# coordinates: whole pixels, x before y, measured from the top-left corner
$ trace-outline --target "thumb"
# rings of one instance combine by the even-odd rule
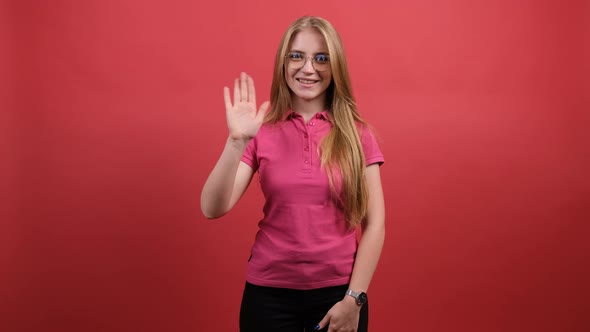
[[[330,319],[330,313],[326,314],[322,320],[316,325],[314,329],[316,330],[320,330],[322,329],[329,323]]]
[[[267,101],[262,104],[261,105],[257,114],[256,115],[257,120],[261,121],[263,120],[266,113],[271,102]]]

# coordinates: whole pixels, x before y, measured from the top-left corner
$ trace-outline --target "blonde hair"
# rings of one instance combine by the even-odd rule
[[[271,100],[271,109],[265,117],[265,122],[276,123],[282,120],[286,112],[291,109],[292,105],[291,91],[286,83],[285,70],[285,57],[291,42],[297,33],[305,29],[314,29],[322,34],[327,45],[330,58],[332,81],[326,91],[326,104],[333,126],[328,135],[323,140],[320,148],[321,156],[321,165],[327,170],[331,189],[338,199],[338,203],[343,210],[349,226],[354,228],[361,224],[367,212],[368,192],[365,181],[365,159],[357,125],[367,126],[358,113],[351,86],[343,45],[339,35],[332,25],[327,21],[319,17],[304,16],[298,19],[289,26],[281,40],[276,54],[274,71],[270,94]],[[334,178],[340,174],[342,181],[342,196],[335,192]]]

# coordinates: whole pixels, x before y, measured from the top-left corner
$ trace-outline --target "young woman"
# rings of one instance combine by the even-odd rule
[[[331,24],[320,17],[302,17],[291,24],[283,36],[276,55],[270,102],[263,103],[258,110],[253,79],[244,73],[235,81],[232,103],[229,87],[224,89],[224,94],[229,135],[224,150],[204,186],[201,198],[202,211],[207,218],[220,218],[233,207],[245,191],[256,171],[266,201],[247,269],[246,283],[240,313],[240,328],[241,332],[264,331],[298,332],[318,330],[327,331],[367,331],[368,315],[367,290],[378,262],[384,239],[384,203],[379,168],[384,160],[375,138],[357,111],[352,91],[341,39]],[[362,230],[359,242],[355,233],[359,226]]]

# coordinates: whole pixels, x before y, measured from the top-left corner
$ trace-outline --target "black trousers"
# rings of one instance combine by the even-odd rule
[[[336,286],[310,290],[299,290],[258,286],[246,282],[241,305],[240,316],[240,332],[306,332],[315,331],[314,327],[320,322],[331,307],[342,299],[349,285]],[[368,302],[361,307],[358,332],[368,332],[368,327]],[[328,331],[327,326],[319,331]]]

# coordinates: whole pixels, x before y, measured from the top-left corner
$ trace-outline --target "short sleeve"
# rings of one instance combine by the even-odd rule
[[[376,138],[374,134],[371,129],[365,126],[361,126],[359,129],[361,132],[361,142],[365,156],[367,166],[377,163],[380,165],[384,163],[384,158],[379,146]]]
[[[257,140],[255,136],[253,139],[251,139],[244,152],[240,160],[248,165],[255,171],[258,169],[258,160],[256,155],[257,149]]]

